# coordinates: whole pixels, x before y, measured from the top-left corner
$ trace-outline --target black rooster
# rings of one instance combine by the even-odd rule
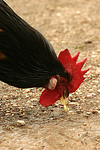
[[[72,57],[67,49],[61,52],[58,58],[52,46],[45,38],[42,34],[35,29],[33,28],[16,14],[3,0],[0,0],[0,80],[18,88],[42,87],[46,88],[43,92],[40,98],[40,103],[45,106],[48,106],[52,104],[56,101],[61,97],[66,97],[72,92],[76,91],[76,90],[80,85],[83,81],[84,79],[83,75],[89,70],[80,71],[86,59],[78,63],[76,63],[79,53],[78,53],[73,57]]]

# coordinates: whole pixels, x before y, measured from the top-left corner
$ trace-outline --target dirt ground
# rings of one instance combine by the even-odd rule
[[[19,89],[0,82],[0,150],[100,150],[100,0],[35,0],[5,0],[13,9],[19,15],[25,20],[32,26],[41,32],[51,43],[55,49],[55,50],[58,55],[60,51],[68,48],[72,55],[75,55],[80,50],[80,54],[79,61],[86,57],[88,58],[84,67],[85,68],[91,68],[86,74],[86,78],[78,90],[74,93],[70,95],[67,103],[69,110],[70,114],[68,114],[64,111],[63,106],[59,100],[54,104],[46,108],[42,106],[38,103],[39,97],[42,91],[42,88],[37,89],[33,88],[29,89]]]

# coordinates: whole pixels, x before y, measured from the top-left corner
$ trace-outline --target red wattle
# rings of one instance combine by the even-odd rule
[[[62,93],[59,89],[59,92],[57,88],[53,89],[55,90],[51,90],[45,89],[42,93],[40,97],[39,103],[44,106],[46,107],[54,103],[58,100],[63,96],[63,91]]]

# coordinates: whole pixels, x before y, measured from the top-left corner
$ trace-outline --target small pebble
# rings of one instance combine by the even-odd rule
[[[79,114],[83,113],[83,110],[77,110],[78,115]]]
[[[93,109],[92,114],[98,114],[98,110],[94,110]]]
[[[32,105],[29,107],[32,109],[35,107]]]
[[[87,112],[87,115],[90,115],[91,113],[92,112]]]
[[[69,105],[80,105],[76,102],[69,102]]]
[[[21,148],[17,149],[19,150],[23,150],[22,146]]]
[[[87,123],[83,123],[83,126],[87,126]]]
[[[30,92],[30,89],[24,89],[26,90],[23,92],[28,93]]]
[[[14,129],[14,126],[10,127],[13,129]]]
[[[17,120],[17,126],[24,126],[25,125],[25,121],[23,120]]]
[[[97,92],[100,93],[100,89],[98,89]]]
[[[93,96],[92,95],[90,94],[85,97],[89,98]]]

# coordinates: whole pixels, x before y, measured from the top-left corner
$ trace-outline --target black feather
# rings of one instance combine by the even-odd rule
[[[59,61],[56,55],[52,46],[51,45],[40,32],[33,28],[16,14],[3,0],[0,0],[0,52],[4,57],[5,55],[4,59],[0,59],[0,80],[14,86],[22,88],[35,87],[42,87],[46,85],[51,77],[52,76],[56,76],[54,75],[59,74],[61,76],[66,77],[69,81],[70,77],[70,76],[67,71],[65,74],[65,71],[63,67]]]

